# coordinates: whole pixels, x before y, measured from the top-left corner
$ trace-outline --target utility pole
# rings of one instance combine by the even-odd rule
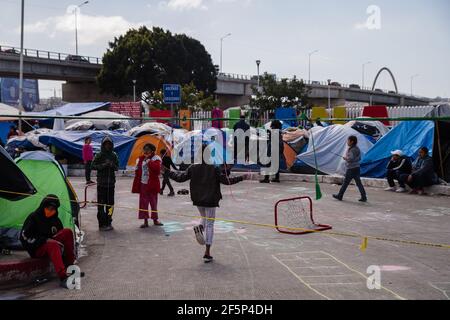
[[[311,83],[311,56],[316,53],[320,51],[319,50],[315,50],[315,51],[309,53],[309,57],[308,72],[308,81],[310,85]]]
[[[223,43],[224,39],[225,39],[230,36],[231,36],[231,33],[228,33],[228,34],[222,37],[221,36],[220,43],[221,41],[220,50],[220,73],[222,73],[223,69]]]
[[[25,4],[23,0],[21,2],[21,30],[20,51],[20,69],[19,74],[20,72],[19,81],[19,116],[23,115],[22,114],[23,108],[23,62],[24,56],[23,58],[24,50],[24,8]],[[19,117],[19,133],[22,132],[22,119],[23,118]]]
[[[258,93],[260,89],[260,68],[261,60],[256,60],[257,68],[257,81]]]
[[[83,6],[89,3],[89,1],[86,1],[82,3],[74,8],[75,22],[75,37],[76,53],[77,57],[79,55],[78,48],[78,17],[77,19],[78,10]]]

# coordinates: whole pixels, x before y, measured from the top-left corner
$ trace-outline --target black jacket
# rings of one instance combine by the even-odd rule
[[[57,202],[57,206],[59,207],[59,201],[55,195],[48,195],[41,203],[38,209],[29,215],[25,221],[20,234],[20,240],[25,250],[27,250],[31,257],[34,257],[37,249],[46,243],[47,239],[51,239],[56,234],[63,229],[63,225],[61,221],[58,217],[58,211],[53,217],[49,218],[45,217],[44,208],[46,207],[51,203]]]
[[[245,132],[249,130],[250,130],[250,128],[249,124],[247,124],[245,120],[242,119],[234,125],[233,130],[236,131],[239,129],[243,130]]]
[[[115,176],[115,171],[117,171],[119,167],[119,162],[117,154],[113,150],[109,151],[105,149],[105,143],[110,142],[114,147],[112,139],[108,135],[102,140],[101,151],[97,153],[92,163],[92,169],[97,171],[97,185],[100,187],[113,187],[116,181]]]
[[[412,165],[411,161],[408,157],[402,156],[396,161],[395,161],[391,159],[387,167],[388,170],[396,171],[400,174],[411,174],[412,170]]]
[[[184,182],[190,180],[190,189],[191,199],[195,206],[206,207],[210,208],[215,207],[219,207],[219,203],[222,197],[220,184],[231,185],[236,184],[243,181],[243,177],[228,177],[226,173],[221,171],[221,169],[212,165],[204,164],[200,164],[196,165],[193,165],[184,172],[170,172],[170,178],[177,182]]]
[[[171,157],[166,155],[162,159],[162,165],[168,170],[170,170],[172,167],[174,170],[178,170],[174,163],[173,162]]]
[[[434,170],[434,166],[433,159],[428,155],[423,159],[419,157],[413,164],[412,173],[413,178],[423,179],[430,182],[434,184],[436,184],[440,181]]]

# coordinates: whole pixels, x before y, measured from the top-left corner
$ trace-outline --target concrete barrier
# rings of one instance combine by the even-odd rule
[[[26,252],[13,252],[13,255],[3,256],[0,257],[0,287],[19,286],[30,282],[40,277],[44,276],[53,272],[53,267],[48,259],[38,259],[30,258]]]

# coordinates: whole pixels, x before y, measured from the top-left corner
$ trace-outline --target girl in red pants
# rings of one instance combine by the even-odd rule
[[[29,215],[25,221],[20,235],[20,239],[23,246],[33,258],[49,258],[52,262],[63,287],[67,287],[67,267],[74,265],[75,261],[74,240],[74,235],[71,229],[64,229],[61,221],[58,217],[58,209],[60,205],[59,198],[55,195],[48,195],[41,203],[38,209]],[[80,276],[84,276],[83,272]]]
[[[161,158],[156,155],[156,147],[151,144],[144,145],[143,154],[144,155],[139,158],[133,183],[132,192],[139,194],[139,219],[144,220],[144,224],[140,228],[149,228],[148,220],[151,217],[155,226],[164,226],[158,219],[157,205],[158,199],[158,195],[160,191],[160,182],[159,177],[161,170]],[[149,204],[151,209],[151,216],[149,213]]]

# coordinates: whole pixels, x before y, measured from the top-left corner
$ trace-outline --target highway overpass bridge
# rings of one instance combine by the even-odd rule
[[[46,51],[26,49],[24,53],[24,77],[28,79],[38,79],[67,81],[63,86],[63,100],[69,102],[110,101],[119,99],[109,95],[101,94],[96,84],[96,77],[101,68],[101,59],[93,57],[79,57],[67,54]],[[398,105],[427,105],[430,99],[385,91],[373,88],[362,88],[334,83],[330,84],[316,81],[307,84],[310,91],[309,96],[312,104],[327,106],[329,101],[332,106],[343,105],[347,102],[360,102],[374,105],[379,104],[391,106]],[[253,91],[253,87],[257,85],[257,77],[231,74],[222,74],[218,76],[216,93],[221,105],[229,107],[248,104]],[[0,46],[0,77],[19,77],[19,48]],[[395,88],[397,87],[391,71],[384,67],[380,72],[385,71],[389,72],[393,79]],[[124,97],[121,99],[129,101],[131,97]]]

